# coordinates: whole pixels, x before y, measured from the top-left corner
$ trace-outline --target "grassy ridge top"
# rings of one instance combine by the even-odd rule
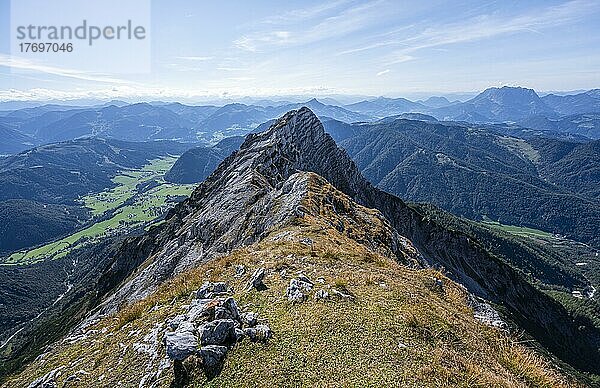
[[[137,386],[143,378],[145,385],[169,386],[173,378],[172,367],[165,369],[157,379],[153,380],[165,353],[162,341],[166,320],[182,312],[182,306],[189,304],[190,294],[207,280],[228,282],[236,291],[234,296],[241,307],[250,303],[261,319],[267,320],[275,336],[266,344],[242,342],[229,352],[221,374],[210,382],[200,373],[195,374],[194,386],[505,386],[563,386],[574,385],[548,362],[510,336],[477,322],[467,304],[465,290],[434,270],[406,268],[384,253],[360,244],[347,228],[342,233],[330,223],[326,215],[321,217],[302,216],[291,226],[273,232],[262,241],[191,270],[164,284],[151,296],[88,328],[83,336],[67,339],[45,354],[8,382],[6,386],[25,386],[34,379],[60,366],[59,386],[72,375],[80,386]],[[299,270],[316,283],[307,302],[292,305],[284,296],[286,287]],[[265,267],[267,290],[243,292],[250,274],[257,267]],[[356,300],[316,301],[312,295],[319,289],[349,291]],[[364,222],[372,227],[371,233],[388,234],[377,221],[377,213],[367,211]],[[235,265],[244,265],[248,270],[243,277],[235,277]],[[434,277],[443,279],[443,290],[436,287]],[[310,201],[318,203],[318,195]]]

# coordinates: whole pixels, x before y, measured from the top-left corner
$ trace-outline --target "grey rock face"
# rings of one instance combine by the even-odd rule
[[[57,388],[56,378],[60,376],[61,370],[65,368],[63,365],[49,372],[45,375],[35,380],[29,384],[28,388]]]
[[[294,288],[288,288],[286,291],[286,295],[289,301],[293,303],[300,303],[307,299],[307,295],[303,293],[300,289]]]
[[[223,282],[215,282],[217,283],[212,283],[213,288],[212,292],[217,295],[221,295],[227,293],[229,290],[229,288],[227,284]]]
[[[247,290],[248,289],[249,290],[253,288],[260,291],[266,289],[266,287],[263,282],[263,280],[265,276],[265,269],[263,268],[260,268],[256,269],[251,278],[248,284]]]
[[[171,360],[183,360],[197,352],[198,348],[198,341],[196,336],[191,331],[178,331],[172,332],[167,332],[164,337],[167,355]]]
[[[202,359],[202,363],[205,373],[210,379],[219,373],[228,350],[226,346],[212,345],[207,346],[203,346],[200,351],[200,355]]]
[[[171,330],[176,330],[180,323],[186,320],[186,315],[182,314],[179,315],[174,317],[167,322],[168,326]]]
[[[178,332],[188,332],[194,335],[198,334],[198,330],[196,324],[193,322],[188,321],[184,321],[179,324],[179,325],[175,331]]]
[[[299,274],[297,277],[297,280],[302,283],[310,285],[310,287],[311,289],[314,284],[314,282],[312,282],[307,276],[303,274]]]
[[[245,334],[243,330],[239,328],[236,328],[235,330],[236,336],[236,340],[237,342],[241,342],[245,337]]]
[[[250,327],[254,327],[257,323],[257,314],[252,312],[246,312],[241,315],[241,321],[244,326]]]
[[[228,297],[228,298],[224,300],[220,306],[215,309],[215,319],[227,319],[236,321],[240,321],[240,315],[239,310],[235,301],[232,297]]]
[[[338,298],[345,301],[351,301],[355,300],[355,297],[354,296],[336,289],[332,289],[331,291],[332,295],[333,295]]]
[[[258,325],[255,327],[243,329],[244,334],[253,342],[266,342],[273,335],[269,327],[265,325]]]
[[[229,293],[229,288],[226,283],[222,282],[213,283],[211,282],[206,282],[200,287],[196,293],[196,298],[201,299],[209,299],[222,295]]]
[[[303,244],[308,246],[312,246],[313,244],[313,240],[309,238],[303,238],[299,241]]]
[[[488,303],[483,300],[481,300],[474,296],[469,294],[468,302],[469,306],[473,309],[474,314],[473,315],[475,319],[484,324],[504,331],[508,331],[509,327],[507,323],[503,320],[495,309]]]
[[[84,370],[80,370],[66,378],[63,383],[63,387],[67,387],[76,386],[79,384],[77,383],[81,381],[81,377],[89,373]]]
[[[299,275],[298,277],[290,280],[290,284],[286,290],[286,295],[289,301],[295,303],[299,303],[304,301],[307,297],[308,292],[313,288],[313,284],[307,277],[303,275]]]
[[[326,290],[322,289],[321,289],[317,291],[316,290],[314,297],[317,300],[325,300],[329,299],[329,294]]]
[[[234,291],[223,282],[213,283],[207,282],[194,294],[204,298],[213,296],[213,299],[193,299],[187,308],[188,312],[176,316],[167,321],[167,326],[173,330],[166,332],[163,338],[168,358],[173,361],[174,373],[178,382],[184,384],[190,376],[182,362],[191,356],[201,357],[203,370],[209,378],[216,376],[222,368],[223,361],[229,348],[246,337],[253,341],[266,342],[272,335],[270,328],[266,325],[257,325],[257,314],[249,311],[241,314],[234,298],[226,295]]]
[[[205,282],[196,292],[196,298],[199,299],[207,299],[208,295],[212,293],[212,284],[208,282]]]
[[[215,299],[194,299],[192,302],[188,311],[185,315],[185,320],[190,321],[197,322],[201,322],[207,319],[214,317],[216,307],[219,303],[219,301]]]
[[[202,345],[230,345],[235,343],[236,337],[235,330],[236,326],[234,321],[230,319],[217,319],[203,325],[200,330],[200,341]]]
[[[243,265],[236,265],[235,268],[235,277],[238,278],[243,276],[246,272],[246,267]]]

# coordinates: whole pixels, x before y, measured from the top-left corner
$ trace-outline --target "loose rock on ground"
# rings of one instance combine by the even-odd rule
[[[252,342],[263,342],[271,337],[271,331],[268,325],[258,323],[257,313],[249,312],[240,313],[236,300],[232,297],[233,291],[225,282],[206,282],[197,291],[185,314],[181,314],[169,320],[166,325],[172,330],[166,332],[163,339],[168,357],[175,362],[175,370],[176,374],[185,372],[185,368],[181,368],[181,363],[191,356],[199,358],[205,373],[207,377],[212,378],[219,372],[226,355],[233,345],[247,337]],[[262,274],[258,271],[254,273],[252,281],[262,284],[264,273],[264,268]],[[180,375],[175,379],[181,379]]]

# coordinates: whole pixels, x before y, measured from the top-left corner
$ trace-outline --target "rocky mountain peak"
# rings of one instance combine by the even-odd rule
[[[323,127],[317,116],[307,107],[302,108],[288,112],[273,124],[267,131],[256,134],[250,134],[241,147],[242,149],[249,148],[258,143],[262,143],[268,138],[270,145],[280,140],[282,144],[310,142],[314,144],[318,143],[324,140],[325,132]]]
[[[313,98],[306,102],[306,106],[311,107],[320,107],[326,105],[324,104],[315,98]]]
[[[529,103],[533,101],[538,102],[540,99],[536,92],[532,89],[517,87],[504,86],[500,88],[488,88],[477,96],[471,101],[475,102],[481,100],[490,100],[499,103],[522,103],[524,102]]]
[[[226,158],[212,174],[196,188],[191,197],[172,210],[162,226],[121,247],[112,266],[103,277],[107,289],[114,287],[119,280],[124,280],[142,261],[146,261],[144,268],[120,286],[101,308],[100,312],[114,312],[122,303],[144,298],[161,283],[175,275],[235,249],[261,240],[271,231],[281,227],[308,213],[323,214],[317,209],[312,209],[305,204],[308,197],[314,197],[314,188],[323,186],[328,180],[336,189],[324,203],[336,203],[335,197],[346,195],[355,200],[370,187],[350,158],[325,131],[320,121],[310,109],[304,107],[285,114],[264,132],[248,136],[238,151]],[[405,256],[400,252],[406,244],[394,244],[392,249],[399,258]],[[352,219],[351,212],[338,207],[337,211]],[[400,240],[399,234],[393,230],[394,240]],[[137,262],[130,257],[135,253],[139,257]],[[310,172],[320,175],[316,179]]]
[[[489,88],[467,102],[478,109],[477,113],[495,120],[503,120],[512,121],[534,115],[543,114],[552,116],[555,112],[544,103],[534,90],[520,87],[513,87],[505,86],[501,88]]]
[[[322,124],[316,115],[308,107],[303,107],[285,114],[264,132],[249,135],[241,146],[239,151],[227,159],[207,181],[218,178],[220,170],[232,169],[241,172],[253,171],[265,179],[274,187],[279,187],[286,178],[298,171],[314,172],[325,178],[341,191],[363,203],[367,202],[363,196],[364,188],[371,186],[362,176],[359,170],[344,150],[338,147],[332,137],[326,133]],[[203,194],[203,189],[198,192]]]
[[[386,226],[387,236],[382,240],[400,261],[407,262],[406,252],[415,249],[409,257],[421,262],[421,258],[432,265],[444,267],[448,276],[464,285],[471,293],[506,306],[513,320],[532,334],[542,343],[575,364],[586,365],[580,354],[588,354],[591,359],[600,359],[595,343],[600,343],[598,333],[594,332],[575,345],[571,342],[578,330],[562,306],[529,284],[515,271],[462,233],[450,230],[431,220],[396,197],[375,188],[364,178],[352,160],[325,131],[320,121],[310,109],[303,107],[285,114],[264,132],[248,136],[238,151],[227,157],[208,178],[198,186],[190,198],[171,211],[163,225],[123,245],[100,282],[104,292],[116,289],[97,311],[103,313],[116,311],[122,303],[144,298],[159,285],[175,275],[239,248],[262,240],[273,231],[292,225],[299,218],[312,215],[346,232],[369,230],[365,225],[364,210],[356,211],[355,205],[341,206],[345,202],[372,209]],[[322,195],[316,207],[308,205],[324,185],[330,185],[332,189]],[[367,241],[373,233],[362,233],[361,240]]]

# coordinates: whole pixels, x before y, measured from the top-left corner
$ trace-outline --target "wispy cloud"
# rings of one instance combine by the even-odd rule
[[[115,84],[131,84],[131,82],[126,80],[115,78],[107,75],[76,70],[41,64],[27,59],[4,54],[0,54],[0,66],[4,66],[13,69],[36,72],[63,77],[87,81]]]
[[[234,42],[235,46],[244,50],[255,52],[271,48],[279,48],[287,46],[302,45],[316,42],[336,37],[341,37],[373,25],[386,15],[386,4],[390,4],[385,0],[377,0],[370,2],[337,9],[336,13],[332,15],[323,15],[319,18],[315,18],[314,23],[303,23],[299,25],[290,25],[289,21],[280,28],[256,31],[242,36]],[[338,2],[338,6],[348,2]]]
[[[472,18],[462,23],[452,24],[437,29],[431,28],[418,35],[405,40],[401,43],[410,44],[411,42],[422,43],[414,47],[433,47],[441,45],[470,41],[511,33],[524,32],[538,32],[544,29],[575,21],[581,17],[587,16],[590,11],[599,8],[597,2],[593,2],[581,0],[576,0],[559,5],[511,17],[499,18],[492,15],[483,15]]]
[[[378,42],[367,45],[351,49],[344,50],[338,53],[337,55],[341,55],[357,53],[382,47],[391,46],[396,46],[400,43],[396,40],[390,40],[392,41]]]
[[[238,47],[247,51],[255,52],[259,50],[260,48],[271,45],[276,46],[280,46],[285,44],[291,42],[290,37],[293,35],[288,31],[268,31],[270,32],[265,32],[242,36],[233,43]]]
[[[179,56],[175,58],[178,59],[190,61],[208,61],[214,59],[214,57],[210,56]]]
[[[248,70],[247,68],[235,67],[229,67],[224,66],[220,67],[217,67],[216,70],[231,72],[245,71],[249,71]]]
[[[407,62],[416,59],[416,57],[411,55],[407,55],[403,53],[394,53],[392,57],[386,61],[386,65],[392,65]]]
[[[177,63],[162,63],[161,66],[170,70],[181,72],[187,72],[206,71],[206,67],[201,66]]]
[[[229,80],[240,82],[247,81],[255,80],[255,78],[253,77],[230,77]]]
[[[336,1],[328,1],[314,6],[298,9],[288,11],[280,15],[276,15],[272,17],[262,20],[258,23],[267,24],[275,24],[287,22],[299,22],[314,18],[335,10],[338,8],[351,2],[350,0],[338,0]]]
[[[600,3],[586,0],[573,0],[557,6],[552,6],[527,12],[519,15],[508,15],[500,16],[493,14],[479,15],[460,22],[425,28],[413,35],[407,35],[404,30],[381,42],[381,35],[372,36],[372,42],[361,46],[341,51],[338,55],[354,54],[365,51],[393,47],[399,47],[390,54],[386,63],[388,65],[414,59],[410,54],[420,50],[461,43],[491,38],[502,35],[526,32],[539,33],[545,29],[575,22],[581,18],[600,10]]]
[[[390,73],[390,69],[386,69],[386,70],[381,71],[377,73],[376,74],[377,77],[382,76],[386,74]]]

